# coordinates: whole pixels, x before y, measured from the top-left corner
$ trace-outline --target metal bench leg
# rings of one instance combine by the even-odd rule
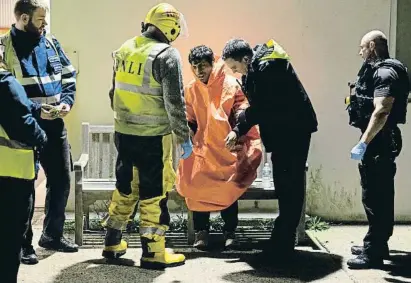
[[[192,211],[191,211],[187,209],[188,213],[187,230],[188,243],[189,245],[193,245],[195,240],[195,235],[194,226],[193,215]]]

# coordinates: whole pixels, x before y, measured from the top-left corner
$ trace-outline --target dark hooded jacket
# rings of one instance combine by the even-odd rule
[[[276,146],[280,146],[290,138],[297,138],[302,135],[308,135],[317,131],[318,124],[315,111],[307,94],[302,84],[294,70],[285,51],[272,39],[268,43],[254,47],[254,54],[247,75],[243,76],[242,81],[243,91],[249,100],[250,106],[240,115],[239,122],[233,130],[240,136],[245,135],[252,126],[258,124],[260,128],[261,136],[262,140],[267,151],[271,152]]]

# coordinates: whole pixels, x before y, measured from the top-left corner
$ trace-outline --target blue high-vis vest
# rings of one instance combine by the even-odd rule
[[[13,25],[10,31],[4,35],[0,36],[0,55],[3,57],[8,69],[16,78],[24,88],[29,98],[34,102],[54,105],[64,103],[72,106],[74,103],[76,88],[76,71],[55,37],[47,35],[37,38],[30,33],[18,30]]]

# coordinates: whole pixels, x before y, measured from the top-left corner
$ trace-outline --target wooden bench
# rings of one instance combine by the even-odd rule
[[[78,161],[74,163],[75,179],[75,243],[81,246],[83,243],[83,234],[85,230],[89,230],[89,224],[90,206],[100,200],[110,200],[112,193],[115,189],[115,168],[117,153],[114,143],[114,126],[110,125],[91,125],[88,123],[82,123],[82,153]],[[262,163],[259,168],[257,178],[247,191],[242,195],[241,200],[273,200],[277,198],[274,188],[268,189],[263,189],[261,177],[263,164],[270,161],[269,154],[264,152]],[[302,242],[305,238],[305,200],[304,207],[299,226],[297,230],[297,242]],[[193,244],[195,235],[192,214],[189,210],[188,214],[187,235],[189,244]],[[183,200],[174,189],[169,195],[169,199],[180,202]],[[174,166],[177,167],[179,150],[174,150]]]

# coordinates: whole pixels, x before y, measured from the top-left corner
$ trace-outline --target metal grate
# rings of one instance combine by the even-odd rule
[[[237,239],[242,247],[250,247],[259,248],[262,243],[270,238],[271,232],[269,231],[253,230],[241,232],[241,230],[236,232]],[[100,232],[92,233],[84,233],[83,244],[82,248],[102,248],[104,245],[104,239],[105,235],[104,232]],[[167,246],[174,248],[190,248],[187,241],[187,235],[184,233],[171,232],[166,235]],[[128,242],[128,247],[133,248],[141,248],[140,238],[138,233],[124,233],[122,238]],[[223,237],[222,233],[214,232],[216,233],[210,232],[210,241],[211,245],[218,245],[223,242]]]

